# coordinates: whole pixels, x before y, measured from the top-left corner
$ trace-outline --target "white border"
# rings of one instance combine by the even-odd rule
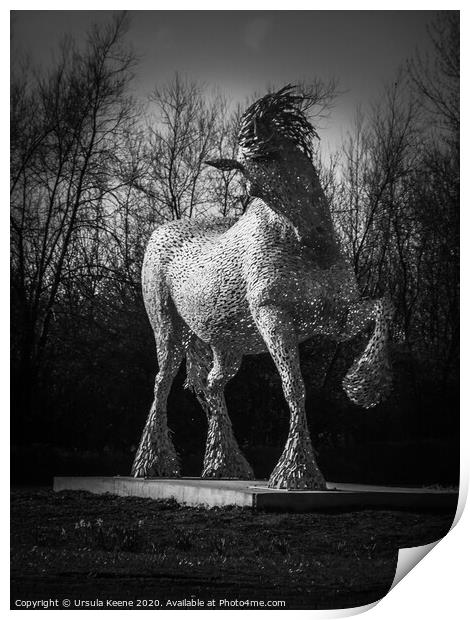
[[[445,616],[456,619],[464,617],[464,609],[468,612],[467,581],[468,568],[466,555],[469,545],[470,518],[467,510],[463,514],[459,523],[420,564],[419,568],[412,571],[412,575],[403,580],[377,606],[367,606],[368,619],[375,620],[396,619],[397,615],[418,616],[433,619]],[[260,10],[320,10],[326,5],[319,3],[292,1],[287,4],[274,0],[253,1],[240,0],[236,3],[217,3],[213,1],[187,2],[173,0],[172,4],[157,2],[139,2],[133,5],[133,10]],[[439,10],[444,8],[442,2],[429,1],[425,2],[409,2],[397,1],[393,3],[359,2],[354,5],[354,10]],[[461,445],[461,491],[468,488],[469,461],[468,457],[469,399],[462,392]],[[1,306],[2,336],[2,377],[4,382],[2,393],[8,395],[8,338],[9,312],[5,305]],[[462,65],[464,69],[462,80],[462,109],[467,110],[468,106],[466,71],[468,66],[467,40],[468,28],[467,13],[464,9],[461,13]],[[4,9],[1,22],[2,34],[4,81],[9,80],[9,15]],[[0,267],[4,287],[8,282],[8,209],[4,207],[3,212],[5,220],[0,230],[0,234],[4,235],[2,247],[3,255]],[[7,186],[7,174],[9,163],[9,155],[7,149],[9,103],[6,96],[2,98],[4,126],[2,177],[6,180],[3,187]],[[336,612],[308,611],[291,611],[296,618],[319,618],[344,617],[351,614],[345,609]],[[78,10],[121,10],[126,7],[120,2],[83,2],[76,6]],[[462,327],[462,385],[467,378],[468,362],[465,353],[468,348],[468,329],[463,322]],[[462,187],[462,204],[467,206],[462,209],[462,231],[467,232],[469,206],[467,186],[465,175]],[[257,618],[261,615],[271,618],[284,612],[231,611],[230,618],[252,615]],[[462,296],[462,315],[470,317],[466,281],[464,277]],[[468,273],[469,262],[468,243],[463,243],[462,248],[462,274]],[[38,10],[37,2],[14,2],[13,10]],[[344,2],[328,2],[328,10],[351,10],[351,4]],[[4,608],[8,606],[9,592],[8,581],[5,577],[2,581],[2,594],[4,598]],[[41,6],[40,10],[64,10],[63,3],[51,2]],[[8,535],[8,512],[2,509],[1,513],[3,535]],[[8,448],[1,453],[3,473],[9,471]],[[462,122],[464,140],[468,136],[464,114]],[[200,619],[207,617],[206,611],[192,611]],[[179,617],[187,612],[171,611],[171,618]],[[452,3],[447,9],[459,10],[461,3]],[[4,575],[8,574],[8,557],[4,553],[5,571]],[[461,163],[466,164],[466,140]],[[122,616],[129,616],[130,611],[115,611]],[[3,428],[9,427],[7,410]],[[86,617],[90,619],[90,612],[78,612]],[[5,442],[9,433],[4,432]],[[53,612],[53,618],[57,618],[57,612]]]

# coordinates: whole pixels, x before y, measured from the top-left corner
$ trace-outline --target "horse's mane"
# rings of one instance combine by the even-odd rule
[[[252,104],[245,112],[241,118],[238,140],[243,156],[252,159],[267,158],[274,155],[278,147],[276,137],[286,138],[296,147],[311,159],[312,155],[312,138],[318,136],[314,128],[308,120],[302,108],[302,104],[306,99],[305,95],[295,93],[295,86],[289,84],[276,92],[267,94]]]

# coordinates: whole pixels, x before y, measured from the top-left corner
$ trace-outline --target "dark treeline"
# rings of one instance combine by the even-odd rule
[[[140,266],[148,237],[158,224],[175,218],[241,214],[250,202],[242,179],[232,172],[216,172],[204,166],[206,158],[236,155],[236,126],[246,101],[234,108],[222,94],[178,75],[152,92],[146,103],[134,99],[131,81],[139,59],[126,46],[126,18],[120,16],[107,26],[91,30],[85,48],[64,42],[54,66],[44,73],[26,64],[13,69],[11,89],[11,301],[13,474],[17,480],[59,473],[127,473],[151,401],[156,362],[153,337],[141,299]],[[336,345],[320,338],[301,345],[309,421],[320,462],[328,479],[455,483],[458,473],[458,338],[459,126],[459,13],[443,13],[429,29],[435,52],[429,59],[416,55],[398,73],[377,104],[366,102],[340,152],[326,163],[317,158],[338,231],[353,265],[365,296],[378,296],[389,290],[397,309],[392,348],[396,382],[392,398],[368,413],[350,404],[341,390],[341,379],[364,341]],[[281,452],[287,430],[288,414],[274,366],[267,356],[245,357],[241,371],[228,386],[227,397],[236,433],[258,476],[267,476]],[[183,366],[169,399],[169,419],[186,475],[200,475],[207,422],[192,395],[183,388]],[[334,102],[336,87],[317,80],[308,86],[316,96],[311,118],[321,116]]]

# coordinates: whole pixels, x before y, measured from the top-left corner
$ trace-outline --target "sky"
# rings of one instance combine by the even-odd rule
[[[318,129],[325,150],[334,151],[351,128],[358,104],[365,108],[380,97],[384,85],[394,80],[399,67],[419,49],[423,54],[432,51],[426,28],[436,15],[436,11],[130,11],[131,23],[128,39],[142,58],[135,79],[136,94],[144,96],[170,78],[175,71],[221,89],[231,102],[242,102],[254,92],[263,92],[269,84],[277,86],[318,77],[326,79],[337,78],[341,93],[329,120]],[[23,49],[39,64],[48,65],[61,38],[68,33],[81,40],[91,24],[106,22],[112,15],[112,11],[14,11],[12,18],[12,59]]]

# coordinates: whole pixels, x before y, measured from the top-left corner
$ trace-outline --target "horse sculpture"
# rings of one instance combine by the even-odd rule
[[[302,110],[303,97],[290,85],[257,101],[242,115],[237,160],[222,159],[205,162],[221,170],[237,170],[248,179],[248,191],[255,199],[240,218],[213,218],[205,221],[179,220],[158,227],[149,241],[143,265],[143,296],[155,337],[159,368],[155,383],[154,399],[133,466],[133,476],[178,477],[180,465],[167,428],[166,398],[184,355],[187,361],[187,384],[193,388],[208,417],[208,431],[202,477],[254,479],[253,471],[237,445],[227,411],[223,388],[237,372],[243,355],[269,351],[277,368],[290,412],[290,425],[286,445],[268,483],[271,488],[325,489],[325,481],[316,463],[306,420],[304,385],[300,369],[298,343],[320,333],[341,342],[374,325],[374,329],[364,353],[353,364],[342,383],[349,399],[363,407],[372,407],[388,394],[392,382],[387,353],[388,330],[393,308],[387,298],[361,301],[353,271],[341,251],[323,190],[312,161],[311,145],[315,132]]]

